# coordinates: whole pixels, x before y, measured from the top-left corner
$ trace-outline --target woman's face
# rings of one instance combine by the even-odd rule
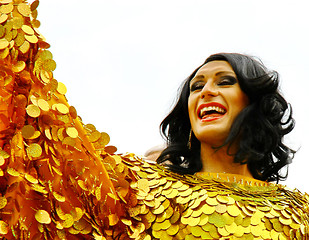
[[[235,73],[229,63],[225,61],[211,61],[200,68],[190,82],[190,93],[188,101],[188,107],[190,120],[193,132],[199,141],[207,143],[213,146],[219,146],[224,142],[228,135],[235,119],[242,110],[249,104],[249,100],[246,94],[241,90]]]

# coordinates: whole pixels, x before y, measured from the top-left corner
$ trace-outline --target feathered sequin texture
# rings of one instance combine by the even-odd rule
[[[284,186],[254,181],[237,182],[222,175],[218,176],[178,175],[168,171],[161,167],[147,162],[132,154],[124,156],[115,155],[116,148],[108,145],[109,135],[99,131],[91,124],[84,125],[73,107],[69,105],[65,97],[66,89],[63,84],[55,80],[53,74],[56,64],[48,50],[49,45],[38,31],[37,9],[38,1],[28,4],[22,0],[0,0],[0,9],[0,152],[0,236],[4,239],[175,239],[308,239],[308,195],[288,190]]]

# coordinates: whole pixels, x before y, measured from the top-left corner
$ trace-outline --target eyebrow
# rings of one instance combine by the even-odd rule
[[[215,76],[218,76],[224,74],[228,74],[235,75],[235,73],[231,71],[220,71],[216,73],[215,72]],[[205,75],[196,75],[196,76],[192,78],[192,80],[196,79],[197,80],[206,78],[203,76]]]
[[[214,75],[216,76],[224,74],[230,74],[235,75],[235,73],[231,71],[221,71],[219,72],[218,72]]]

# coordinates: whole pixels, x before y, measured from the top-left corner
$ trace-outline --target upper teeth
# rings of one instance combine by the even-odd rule
[[[220,113],[224,113],[225,111],[224,109],[216,106],[208,106],[210,107],[205,107],[201,109],[200,113],[200,117],[201,116],[205,115],[207,111],[215,111]]]

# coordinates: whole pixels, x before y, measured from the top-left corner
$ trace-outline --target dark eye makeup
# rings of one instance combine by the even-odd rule
[[[203,88],[205,84],[205,82],[201,81],[196,81],[198,82],[194,82],[190,87],[190,91],[193,92],[197,90],[199,90],[203,89]]]
[[[235,77],[231,76],[223,76],[218,79],[217,84],[219,86],[226,86],[233,85],[237,83],[237,79]],[[203,81],[195,81],[190,87],[190,91],[192,92],[203,89],[206,83]]]
[[[235,77],[231,76],[224,76],[222,77],[221,77],[218,83],[219,86],[226,85],[235,85],[233,84],[237,83],[237,81]]]

